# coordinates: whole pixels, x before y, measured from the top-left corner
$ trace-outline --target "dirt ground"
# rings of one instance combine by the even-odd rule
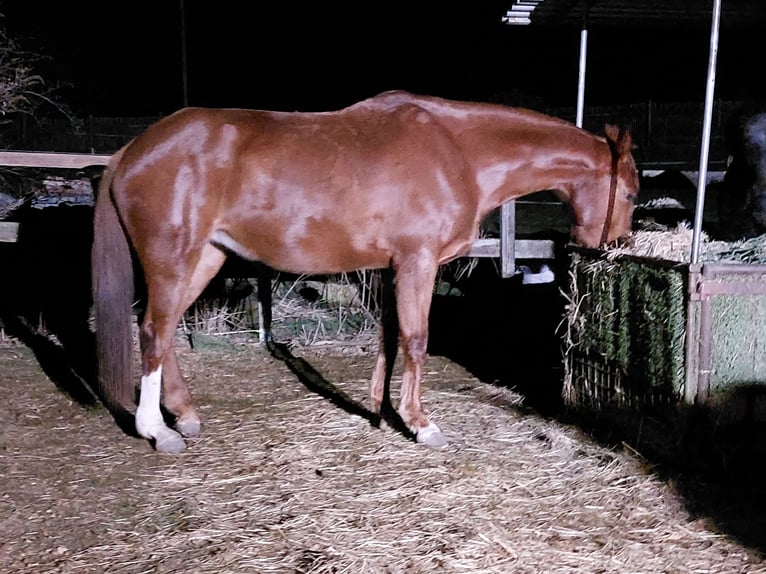
[[[0,317],[18,339],[0,344],[0,573],[351,573],[458,573],[462,574],[551,573],[766,573],[766,506],[760,462],[766,452],[766,433],[743,429],[709,441],[704,434],[691,450],[648,420],[603,422],[574,417],[561,408],[562,352],[554,334],[563,312],[557,285],[525,287],[511,281],[488,280],[481,266],[461,289],[463,297],[435,296],[431,311],[429,357],[425,367],[424,404],[450,440],[449,448],[437,451],[418,446],[392,427],[375,428],[363,406],[374,361],[369,344],[326,344],[311,331],[311,345],[293,350],[317,372],[307,379],[251,341],[232,342],[224,337],[195,337],[195,351],[182,343],[180,359],[203,419],[203,432],[180,456],[158,455],[147,442],[125,433],[74,375],[92,373],[91,334],[88,330],[88,251],[71,251],[71,225],[57,227],[41,213],[26,250],[1,250],[9,272],[0,283],[0,303],[13,303]],[[36,330],[34,321],[41,316],[52,337]],[[649,437],[659,437],[663,448],[655,448]]]
[[[393,428],[375,428],[356,407],[364,401],[374,358],[366,348],[318,346],[297,351],[330,385],[321,391],[304,382],[286,365],[253,343],[233,344],[209,337],[193,351],[186,347],[179,355],[203,418],[203,433],[179,456],[157,454],[146,441],[124,434],[102,407],[84,405],[56,387],[31,349],[20,344],[0,345],[0,571],[5,573],[190,572],[243,573],[540,573],[766,573],[766,560],[755,543],[745,543],[713,516],[695,509],[684,485],[662,476],[634,448],[604,445],[577,427],[529,408],[518,393],[480,380],[455,361],[442,356],[428,357],[424,402],[451,442],[445,451],[417,446]]]

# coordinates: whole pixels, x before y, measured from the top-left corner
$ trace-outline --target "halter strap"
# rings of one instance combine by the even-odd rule
[[[600,245],[606,244],[608,236],[608,232],[611,225],[613,214],[615,201],[617,182],[617,166],[619,158],[614,142],[607,137],[611,158],[611,171],[609,197],[607,211],[601,236]]]

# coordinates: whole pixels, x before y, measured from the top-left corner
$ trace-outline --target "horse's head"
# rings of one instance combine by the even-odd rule
[[[606,125],[606,142],[609,148],[608,155],[604,154],[604,161],[595,178],[584,181],[581,188],[571,196],[570,201],[574,212],[575,222],[572,228],[572,238],[576,243],[588,247],[596,247],[627,238],[631,230],[634,204],[639,190],[639,178],[631,151],[632,139],[629,132],[612,125]]]

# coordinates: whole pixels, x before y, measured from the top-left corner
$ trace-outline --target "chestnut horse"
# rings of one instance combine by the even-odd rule
[[[398,341],[404,360],[398,413],[418,442],[440,448],[447,440],[421,407],[421,376],[427,345],[429,307],[438,266],[467,253],[486,214],[506,201],[540,190],[552,190],[572,206],[572,240],[592,248],[628,236],[638,180],[629,133],[607,125],[606,137],[595,136],[567,122],[532,111],[491,104],[461,102],[389,91],[338,111],[314,113],[185,108],[159,121],[116,153],[103,174],[96,203],[92,267],[100,385],[112,407],[134,405],[136,391],[131,372],[132,358],[131,306],[134,286],[132,255],[141,266],[147,289],[146,309],[139,331],[142,365],[140,392],[135,418],[136,431],[162,451],[177,452],[185,448],[184,438],[200,433],[200,421],[178,367],[173,341],[180,318],[222,266],[229,251],[279,270],[303,274],[328,274],[363,269],[391,269],[394,277]],[[369,390],[369,407],[377,414],[387,397],[390,360],[381,341]],[[160,404],[175,417],[174,430],[166,425]]]

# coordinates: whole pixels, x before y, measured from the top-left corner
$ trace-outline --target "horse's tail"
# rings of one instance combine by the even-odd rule
[[[132,307],[134,292],[134,276],[130,246],[114,202],[111,188],[115,170],[123,153],[124,148],[113,155],[101,178],[96,197],[94,215],[94,238],[91,254],[91,266],[99,382],[101,396],[110,408],[124,409],[135,403],[135,388],[132,371],[133,358]]]

